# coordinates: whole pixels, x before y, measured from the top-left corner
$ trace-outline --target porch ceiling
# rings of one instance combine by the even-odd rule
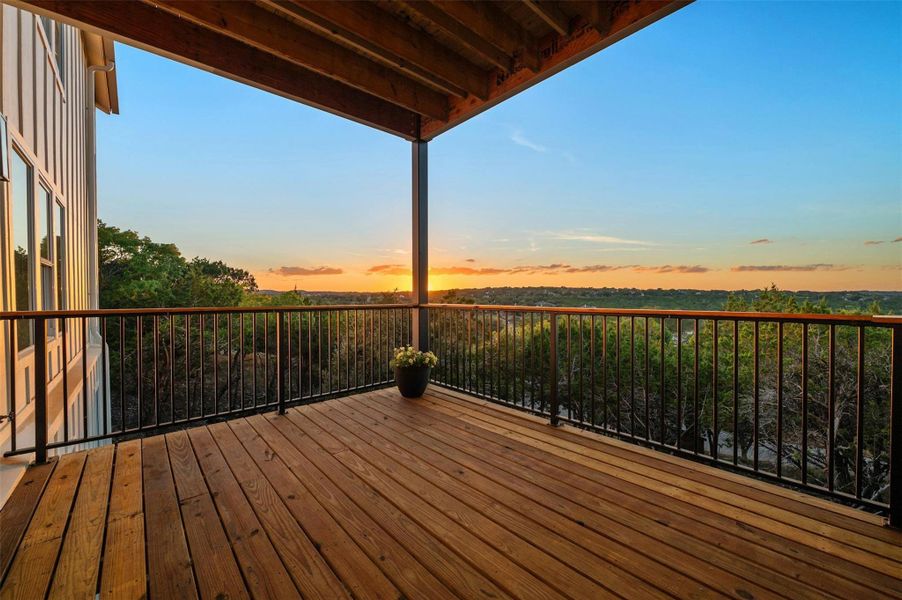
[[[265,0],[234,2],[168,0],[119,2],[44,0],[12,0],[12,4],[224,76],[410,139],[428,140],[684,6],[687,0],[631,0],[592,2],[537,0],[489,1],[393,0],[326,2],[298,0]]]

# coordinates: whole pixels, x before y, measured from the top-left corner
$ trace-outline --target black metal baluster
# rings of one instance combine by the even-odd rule
[[[650,390],[651,386],[650,357],[650,348],[649,317],[645,317],[644,322],[644,379],[644,425],[646,442],[651,440],[650,425]]]
[[[719,342],[718,327],[719,323],[717,319],[712,319],[712,326],[713,346],[712,355],[712,428],[711,456],[715,460],[719,460],[719,423],[718,418],[719,414],[719,392],[718,388],[719,384],[719,354],[718,350]]]
[[[802,328],[802,339],[801,392],[802,396],[801,411],[802,440],[801,441],[801,480],[803,485],[807,485],[808,481],[807,473],[808,467],[808,323],[803,323]]]
[[[864,379],[865,371],[865,330],[859,324],[857,340],[857,376],[856,399],[856,444],[855,467],[855,498],[861,498],[864,478],[863,467],[864,431],[864,391],[865,383]]]
[[[630,420],[630,436],[635,438],[636,434],[635,394],[635,316],[630,316],[630,343],[629,347],[630,355],[630,391],[629,396],[630,404],[629,408]]]
[[[142,392],[143,384],[142,362],[143,354],[142,333],[143,325],[142,318],[139,314],[136,319],[136,359],[137,363],[136,376],[137,417],[137,427],[140,431],[143,426],[143,396]],[[84,337],[82,337],[82,342],[84,345]]]
[[[665,318],[661,316],[660,321],[660,381],[659,385],[660,393],[660,402],[659,427],[660,443],[663,447],[666,443],[666,396],[665,373]]]
[[[169,343],[169,390],[170,394],[169,405],[169,422],[172,423],[175,421],[174,408],[174,401],[175,397],[174,388],[174,383],[175,379],[174,374],[175,370],[174,366],[175,358],[174,330],[174,315],[169,312],[168,317]],[[102,353],[105,348],[106,330],[104,321],[104,330],[103,339],[101,343],[102,349]]]
[[[154,388],[153,392],[154,404],[154,425],[159,426],[159,348],[160,342],[159,319],[158,315],[153,315],[152,324],[154,329],[152,338],[154,366],[153,369],[153,384]],[[86,380],[84,385],[87,385]]]
[[[69,430],[69,412],[68,408],[69,404],[68,368],[69,364],[68,355],[68,329],[67,325],[68,319],[61,319],[59,320],[63,350],[63,359],[62,378],[63,398],[62,409],[64,441],[68,443],[70,435]],[[11,430],[15,430],[15,423],[11,423]],[[16,379],[14,370],[12,373],[12,379]]]
[[[733,320],[733,403],[732,412],[733,462],[734,466],[738,464],[738,432],[739,392],[739,338],[740,332],[738,320]]]
[[[700,425],[699,398],[699,383],[700,375],[699,371],[700,365],[700,351],[699,344],[700,332],[699,328],[700,324],[698,317],[694,321],[694,384],[693,413],[694,423],[693,427],[694,453],[697,455],[700,449],[699,447],[700,433],[699,429]]]
[[[678,450],[682,450],[683,424],[683,389],[682,374],[683,370],[682,355],[682,319],[677,317],[677,361],[676,373],[677,379],[676,433],[676,446]]]
[[[754,404],[753,411],[753,440],[754,444],[753,453],[753,467],[756,473],[759,469],[760,420],[760,357],[759,344],[760,332],[759,321],[756,320],[754,324],[754,347],[753,384],[754,388],[753,392],[754,396],[753,400]]]
[[[557,323],[558,315],[552,312],[550,315],[550,371],[549,379],[550,391],[550,415],[551,425],[557,426],[559,422],[559,400],[558,396],[557,353],[557,342],[558,332]]]
[[[47,387],[48,380],[47,365],[47,342],[46,319],[42,317],[38,317],[33,320],[34,336],[34,362],[35,398],[33,412],[34,424],[34,433],[35,463],[47,463],[47,442],[48,438],[47,423],[47,402],[48,398]],[[84,352],[82,358],[84,363],[85,357]],[[14,422],[11,428],[15,428]]]
[[[829,337],[828,380],[828,456],[827,475],[828,479],[827,486],[830,492],[834,492],[835,478],[835,405],[836,401],[835,384],[835,356],[836,334],[835,327],[832,323],[829,327]],[[893,366],[896,367],[896,363],[901,357],[894,354],[893,359]],[[894,342],[896,337],[894,329]],[[897,465],[900,463],[890,463]]]
[[[782,478],[782,460],[783,424],[782,420],[783,412],[783,353],[782,349],[783,337],[783,323],[782,321],[777,324],[777,346],[776,350],[777,354],[777,439],[776,476]]]

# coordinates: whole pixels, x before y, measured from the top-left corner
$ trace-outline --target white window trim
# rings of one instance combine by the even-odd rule
[[[55,52],[53,46],[50,41],[44,27],[43,20],[39,15],[35,15],[35,27],[42,42],[45,50],[45,55],[48,62],[53,73],[57,89],[61,93],[63,102],[67,101],[66,89],[57,64]],[[51,19],[56,25],[57,21]]]

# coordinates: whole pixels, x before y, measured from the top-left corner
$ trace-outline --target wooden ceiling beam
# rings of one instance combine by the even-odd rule
[[[585,14],[580,15],[582,26],[575,22],[575,27],[569,36],[558,36],[554,39],[545,41],[540,49],[541,62],[536,73],[522,68],[506,77],[493,79],[489,99],[485,101],[452,99],[448,121],[442,122],[427,120],[422,123],[421,135],[424,140],[429,140],[578,62],[687,5],[691,0],[632,0],[628,2],[597,2],[573,3],[585,6]]]
[[[383,65],[359,54],[252,3],[240,2],[173,0],[155,0],[154,5],[209,29],[357,88],[417,113],[441,120],[447,119],[448,103],[446,96]]]
[[[81,0],[4,0],[30,11],[45,15],[205,70],[221,75],[410,139],[416,138],[418,117],[416,113],[330,78],[217,33],[142,2],[101,2]]]
[[[534,71],[538,69],[539,61],[537,42],[522,25],[507,15],[502,9],[490,2],[479,2],[452,0],[432,0],[428,3],[445,15],[452,18],[464,27],[462,33],[463,37],[458,38],[473,49],[479,51],[473,44],[473,35],[501,50],[509,57],[515,57],[515,64],[508,72],[513,71],[522,66]],[[412,9],[425,10],[419,2],[411,3]],[[469,36],[463,33],[467,31],[471,32]]]
[[[570,31],[570,18],[551,0],[522,0],[525,5],[556,32],[560,35],[569,35]]]
[[[431,22],[432,24],[458,40],[486,61],[505,72],[513,71],[513,57],[494,45],[465,25],[433,4],[421,0],[413,1],[399,0],[397,3],[408,11]]]
[[[393,67],[401,70],[459,97],[470,94],[481,99],[487,99],[489,74],[439,43],[429,35],[410,26],[406,22],[369,2],[356,1],[326,2],[295,0],[262,0],[268,5],[287,14],[335,39],[351,46]]]

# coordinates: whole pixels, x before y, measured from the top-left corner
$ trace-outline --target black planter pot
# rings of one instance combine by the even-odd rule
[[[394,367],[396,385],[404,398],[416,398],[421,397],[426,389],[428,384],[431,367],[425,366],[415,366],[411,367]]]

